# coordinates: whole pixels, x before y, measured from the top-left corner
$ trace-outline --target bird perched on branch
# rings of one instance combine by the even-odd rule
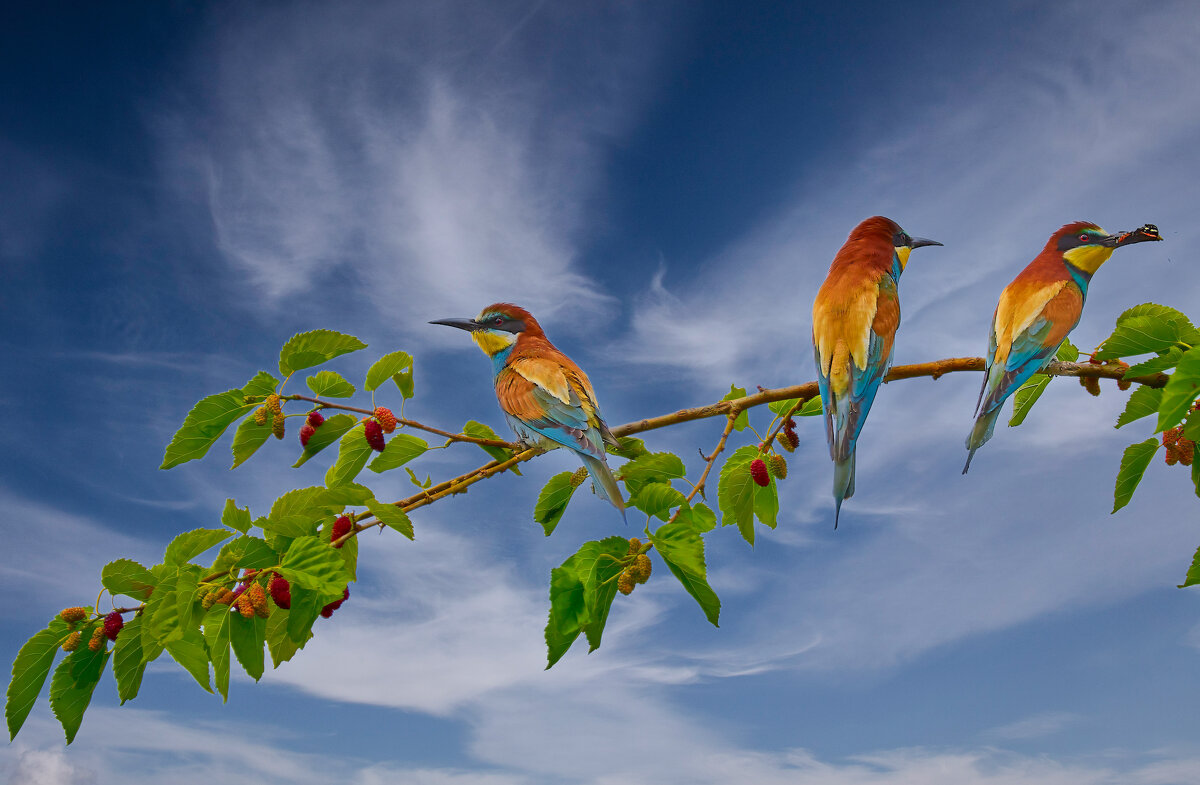
[[[437,320],[430,323],[450,326],[469,331],[476,345],[492,359],[495,392],[500,406],[521,443],[531,446],[565,446],[579,455],[592,478],[594,490],[625,516],[623,499],[616,481],[606,462],[604,445],[620,446],[601,416],[593,388],[586,374],[548,340],[536,319],[525,309],[504,302],[487,306],[475,319],[463,318]]]
[[[901,319],[896,286],[913,248],[943,243],[910,236],[897,223],[880,215],[860,222],[835,257],[813,304],[813,343],[830,453],[834,466],[835,529],[843,500],[854,495],[856,442],[880,384],[891,362],[894,337]]]
[[[990,439],[1002,406],[1006,399],[1053,358],[1061,344],[1079,321],[1091,277],[1118,247],[1162,239],[1156,226],[1148,223],[1133,231],[1110,235],[1094,223],[1079,221],[1065,225],[1051,235],[1042,251],[1002,292],[992,320],[984,380],[977,403],[975,424],[966,441],[969,454],[962,473],[966,475],[976,450]]]

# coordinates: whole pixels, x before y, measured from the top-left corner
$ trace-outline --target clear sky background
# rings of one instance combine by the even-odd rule
[[[1195,2],[794,3],[442,2],[7,4],[0,14],[0,400],[9,416],[0,434],[4,661],[61,606],[92,603],[103,563],[125,555],[151,565],[178,531],[214,525],[228,495],[260,512],[285,489],[319,483],[328,458],[293,471],[294,435],[229,473],[225,441],[206,460],[159,472],[162,450],[193,401],[274,367],[279,346],[294,332],[324,327],[359,335],[371,348],[332,364],[354,381],[378,355],[401,348],[417,356],[413,417],[445,428],[478,418],[508,433],[490,388],[488,363],[460,332],[426,324],[508,299],[532,309],[555,342],[588,370],[612,425],[712,401],[736,384],[778,386],[812,380],[809,307],[834,253],[861,218],[881,213],[946,247],[916,250],[903,280],[896,363],[981,354],[998,292],[1064,222],[1087,218],[1112,231],[1157,222],[1167,242],[1120,250],[1096,277],[1074,343],[1092,349],[1127,306],[1156,300],[1200,317],[1197,210],[1200,132],[1200,8]],[[1110,384],[1094,399],[1069,380],[1054,381],[1023,427],[999,431],[960,477],[979,375],[962,374],[883,387],[859,444],[858,490],[832,531],[831,471],[819,420],[803,420],[779,526],[750,549],[730,527],[708,536],[710,581],[725,603],[717,630],[663,569],[629,598],[618,597],[600,651],[575,651],[543,672],[548,572],[586,539],[636,533],[589,493],[578,496],[551,539],[530,515],[540,485],[575,461],[556,453],[415,515],[416,543],[388,533],[365,538],[354,595],[300,655],[256,684],[237,676],[224,707],[165,658],[150,669],[138,699],[120,708],[107,677],[70,749],[43,700],[0,760],[0,774],[17,784],[213,782],[463,785],[778,783],[849,785],[1167,784],[1200,782],[1200,594],[1176,589],[1200,540],[1196,499],[1183,469],[1155,462],[1129,508],[1109,516],[1120,449],[1149,435],[1147,422],[1112,430],[1126,397]],[[695,472],[721,427],[709,420],[647,435],[651,449],[677,451]],[[426,456],[419,468],[441,478],[478,465],[483,453],[464,446]],[[371,478],[380,499],[407,495],[406,476]]]

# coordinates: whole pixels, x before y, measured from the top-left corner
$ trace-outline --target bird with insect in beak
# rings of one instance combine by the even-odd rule
[[[564,446],[577,453],[591,476],[596,493],[613,505],[625,519],[624,500],[605,458],[605,444],[617,447],[619,443],[601,417],[593,388],[586,374],[548,340],[536,319],[525,309],[505,302],[487,306],[476,318],[441,319],[429,323],[450,326],[469,331],[475,343],[492,361],[494,386],[498,402],[518,440],[525,445],[543,447]]]
[[[977,403],[975,424],[966,441],[969,452],[962,474],[967,473],[976,450],[990,439],[1003,404],[1009,396],[1053,359],[1059,347],[1079,321],[1091,277],[1116,249],[1137,243],[1162,240],[1156,225],[1146,224],[1136,230],[1110,235],[1093,222],[1079,221],[1065,225],[1052,234],[1041,252],[1002,292],[992,320],[984,379]]]
[[[813,345],[824,412],[827,439],[834,466],[835,530],[843,501],[855,494],[855,445],[877,392],[891,362],[895,335],[900,319],[897,285],[913,248],[943,245],[939,242],[910,236],[895,221],[876,215],[858,224],[836,255],[813,304]]]

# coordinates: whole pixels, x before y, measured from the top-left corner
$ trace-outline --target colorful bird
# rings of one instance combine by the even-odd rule
[[[1135,231],[1110,235],[1094,223],[1080,221],[1064,225],[1051,236],[1042,251],[1002,292],[992,321],[985,375],[977,403],[975,424],[966,441],[969,454],[962,473],[966,475],[976,450],[991,438],[1002,405],[1008,397],[1054,357],[1059,347],[1079,321],[1091,277],[1117,248],[1141,242],[1162,239],[1156,226],[1147,223]]]
[[[855,455],[856,442],[880,384],[890,364],[895,333],[901,320],[896,285],[913,248],[943,243],[909,236],[897,223],[880,215],[860,222],[836,256],[813,304],[813,343],[831,458],[834,462],[835,530],[843,500],[854,495]]]
[[[431,322],[470,331],[474,341],[492,360],[495,391],[500,406],[519,441],[530,446],[565,446],[579,455],[592,478],[594,490],[625,516],[623,498],[615,479],[606,462],[604,444],[618,446],[618,441],[602,419],[589,378],[579,367],[548,340],[536,319],[525,309],[505,302],[487,306],[475,319],[444,319]]]

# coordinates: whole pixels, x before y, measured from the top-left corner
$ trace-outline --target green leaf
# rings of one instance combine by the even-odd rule
[[[726,461],[721,470],[718,493],[718,505],[722,515],[722,525],[736,524],[739,530],[748,543],[754,544],[753,518],[755,509],[755,488],[758,487],[751,476],[749,465],[758,455],[758,449],[752,445],[747,445],[737,449]]]
[[[259,371],[247,384],[243,386],[242,391],[244,396],[266,397],[274,392],[279,384],[279,380],[267,372],[263,371]]]
[[[1119,428],[1129,423],[1158,412],[1162,397],[1162,389],[1140,385],[1131,393],[1124,410],[1120,416],[1115,427]]]
[[[550,595],[551,608],[545,634],[548,650],[548,668],[552,667],[566,652],[581,632],[585,633],[593,652],[599,645],[609,610],[616,592],[616,577],[621,569],[620,560],[628,551],[628,539],[614,536],[603,540],[584,543],[579,550],[551,572]]]
[[[662,525],[653,533],[651,540],[659,554],[670,570],[699,605],[710,622],[717,627],[721,602],[707,581],[703,538],[689,525],[677,522]]]
[[[413,367],[409,368],[392,376],[392,379],[400,391],[403,398],[407,400],[413,398],[415,393],[414,386],[414,378]]]
[[[408,353],[401,351],[395,351],[385,355],[375,362],[367,371],[364,389],[372,392],[389,379],[412,367],[413,362],[412,358]],[[397,387],[403,391],[401,383],[397,381]]]
[[[1118,318],[1113,334],[1103,342],[1101,349],[1095,356],[1102,360],[1148,353],[1163,353],[1179,342],[1195,343],[1197,339],[1196,330],[1185,315],[1172,308],[1151,303],[1147,303],[1129,309]]]
[[[292,467],[297,468],[307,462],[311,457],[335,442],[355,426],[358,421],[353,416],[346,414],[339,414],[328,417],[321,426],[317,427],[304,448],[301,456]]]
[[[230,641],[236,658],[248,675],[256,681],[261,678],[265,669],[264,652],[266,620],[256,615],[247,619],[239,613],[229,613]]]
[[[414,533],[411,521],[405,512],[398,506],[370,499],[367,503],[368,510],[387,526],[397,531],[409,539],[414,539]]]
[[[168,654],[181,666],[208,692],[213,692],[210,682],[209,659],[203,635],[198,627],[188,626],[184,631],[182,637],[167,644],[165,648]]]
[[[754,485],[754,513],[762,523],[772,529],[776,528],[779,508],[778,491],[775,477],[770,476],[769,484],[765,486]]]
[[[268,411],[268,420],[262,425],[256,424],[253,414],[246,417],[237,428],[231,447],[231,451],[234,459],[231,469],[236,468],[243,463],[257,451],[272,433],[272,422],[273,416]]]
[[[243,508],[238,508],[233,498],[227,500],[221,516],[221,523],[228,527],[244,534],[249,531],[253,524],[251,514],[250,516],[249,507]]]
[[[1128,504],[1147,467],[1160,445],[1159,439],[1153,437],[1143,442],[1131,445],[1124,451],[1118,475],[1116,480],[1113,513]]]
[[[553,476],[541,490],[536,503],[534,513],[534,520],[543,527],[545,536],[550,536],[561,519],[576,489],[571,482],[573,472],[563,472]]]
[[[302,537],[293,541],[281,563],[281,571],[291,583],[325,595],[340,594],[347,584],[349,579],[348,571],[338,551],[316,537]]]
[[[1184,583],[1178,585],[1178,588],[1183,588],[1198,584],[1200,584],[1200,549],[1198,549],[1186,574]],[[1195,466],[1200,466],[1200,461],[1192,465]]]
[[[195,557],[229,538],[231,535],[228,529],[195,529],[176,536],[167,547],[164,556],[164,563],[172,565],[181,565],[185,564]]]
[[[54,617],[46,628],[36,633],[21,647],[13,663],[11,680],[7,688],[5,713],[11,741],[17,735],[42,689],[59,648],[69,634],[69,627],[60,617]]]
[[[287,633],[289,638],[295,645],[302,646],[312,636],[311,629],[321,610],[327,602],[322,595],[317,592],[293,585],[291,589],[292,602],[287,621]],[[340,590],[337,595],[342,595]]]
[[[137,562],[127,559],[119,559],[108,564],[102,569],[101,580],[103,587],[113,595],[124,595],[140,600],[146,600],[159,581],[149,570]]]
[[[1124,378],[1131,379],[1167,371],[1175,367],[1183,355],[1183,350],[1177,346],[1172,346],[1167,352],[1138,364],[1132,366],[1124,373]]]
[[[122,628],[113,648],[113,670],[118,689],[118,695],[122,705],[128,700],[133,699],[138,694],[145,670],[148,663],[143,649],[143,617],[135,615]]]
[[[214,573],[228,570],[234,567],[245,569],[260,569],[273,566],[278,563],[279,557],[276,551],[265,541],[256,537],[246,535],[236,538],[225,545],[219,553],[211,568]]]
[[[319,486],[312,486],[291,491],[276,499],[273,504],[264,527],[267,532],[290,537],[302,537],[315,533],[321,520],[331,514],[340,510],[342,506],[331,502],[327,489]]]
[[[636,495],[644,485],[651,483],[668,483],[672,480],[686,476],[686,468],[679,457],[671,453],[663,452],[659,453],[648,453],[626,463],[618,469],[619,477],[625,484],[631,495]]]
[[[274,668],[291,659],[300,648],[304,647],[292,640],[288,633],[290,610],[275,608],[266,622],[265,632],[267,645]],[[307,638],[312,638],[309,632]]]
[[[317,398],[350,398],[355,394],[356,390],[353,384],[336,372],[323,370],[307,378],[305,383]]]
[[[818,395],[806,400],[799,410],[793,413],[793,416],[813,416],[822,413],[822,404],[820,396]],[[800,399],[788,399],[786,400],[773,402],[768,404],[768,408],[774,413],[779,416],[785,416]]]
[[[606,443],[605,448],[608,453],[631,459],[637,458],[648,453],[643,440],[633,437],[618,437],[618,447],[614,447]]]
[[[1200,392],[1200,347],[1195,347],[1185,352],[1163,390],[1156,431],[1160,432],[1170,428],[1179,423],[1184,417]]]
[[[327,470],[325,477],[326,486],[331,488],[343,484],[352,482],[365,466],[373,451],[365,437],[364,425],[360,422],[344,434],[340,440],[338,457],[334,464]]]
[[[73,741],[110,654],[106,646],[93,653],[86,645],[81,645],[78,649],[67,656],[55,670],[50,689],[50,706],[63,728],[68,745]]]
[[[230,672],[230,655],[229,651],[231,634],[231,608],[223,604],[216,604],[207,611],[204,620],[204,640],[213,668],[214,685],[218,693],[222,696],[223,702],[227,701]]]
[[[223,434],[227,427],[249,408],[253,408],[255,404],[243,404],[243,390],[235,389],[203,398],[188,413],[166,449],[160,469],[168,469],[185,462],[203,457],[215,441]]]
[[[1200,498],[1200,461],[1193,461],[1191,469],[1191,477],[1195,487],[1196,495]]]
[[[280,373],[287,376],[296,371],[316,366],[340,355],[366,348],[366,344],[353,336],[329,330],[322,329],[297,334],[287,341],[281,350],[279,364]]]
[[[665,521],[670,518],[670,510],[680,506],[686,504],[684,495],[669,484],[656,482],[643,485],[629,500],[629,505],[646,513],[651,516],[657,517]]]
[[[164,646],[182,637],[186,628],[191,624],[195,595],[201,570],[193,565],[174,567],[166,571],[147,603],[144,613],[144,634],[149,635],[152,640]]]
[[[380,453],[369,465],[371,471],[378,473],[399,467],[421,455],[429,449],[428,443],[421,438],[398,432],[387,444],[384,451]]]
[[[338,508],[342,508],[350,506],[365,506],[368,501],[374,498],[374,494],[369,488],[357,483],[348,483],[334,488],[326,489],[326,496],[330,504]]]
[[[729,401],[745,397],[747,393],[746,389],[737,387],[731,384],[730,392],[720,400],[723,401]],[[748,410],[742,410],[735,419],[734,426],[734,430],[741,432],[748,426]]]
[[[462,431],[464,435],[482,439],[502,440],[500,436],[491,428],[485,424],[472,420],[465,424]],[[496,461],[505,461],[513,457],[514,453],[509,449],[493,446],[477,445]],[[518,467],[514,466],[509,470],[518,475],[522,475]]]
[[[696,531],[701,534],[709,531],[715,528],[717,523],[715,513],[706,505],[702,503],[697,503],[690,508],[689,515],[691,524]]]

